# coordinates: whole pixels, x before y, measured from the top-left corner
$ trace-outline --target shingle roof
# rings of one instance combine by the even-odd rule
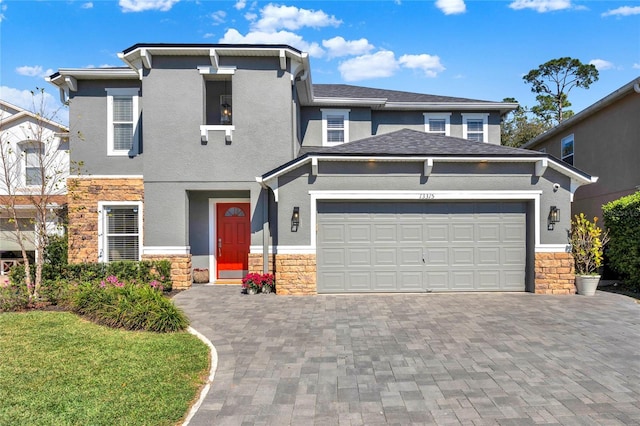
[[[467,103],[475,103],[482,102],[492,103],[494,102],[480,100],[416,93],[357,86],[342,84],[313,84],[314,97],[329,98],[378,98],[385,99],[389,102],[430,102],[439,103],[444,102]]]
[[[368,155],[414,156],[418,155],[439,156],[547,156],[540,152],[491,144],[453,137],[436,135],[409,129],[403,129],[398,131],[366,138],[332,147],[305,148],[304,155]]]

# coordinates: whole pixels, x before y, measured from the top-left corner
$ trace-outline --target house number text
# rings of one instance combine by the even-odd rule
[[[428,200],[435,199],[435,194],[433,193],[420,193],[419,195],[419,199],[424,200]]]

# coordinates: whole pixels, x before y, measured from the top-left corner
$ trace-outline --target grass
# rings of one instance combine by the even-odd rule
[[[96,325],[67,312],[32,311],[24,313],[0,313],[0,424],[61,425],[174,425],[185,415],[207,375],[209,363],[208,348],[195,337],[187,333],[162,334],[119,330]]]

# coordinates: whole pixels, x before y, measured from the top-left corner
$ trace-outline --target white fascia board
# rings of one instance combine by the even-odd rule
[[[365,106],[380,107],[386,105],[386,98],[344,98],[322,97],[313,97],[313,106]]]
[[[190,246],[142,246],[142,255],[186,255],[190,254]]]
[[[84,69],[60,69],[58,72],[63,78],[69,76],[79,79],[127,79],[138,78],[138,72],[132,69],[122,68],[86,68]]]
[[[143,66],[144,64],[145,68],[150,69],[152,68],[152,54],[146,49],[141,49],[140,54],[142,60]]]
[[[410,110],[417,109],[425,111],[462,110],[473,111],[500,111],[502,114],[515,109],[520,105],[516,103],[480,103],[458,102],[387,102],[384,107],[386,109]]]

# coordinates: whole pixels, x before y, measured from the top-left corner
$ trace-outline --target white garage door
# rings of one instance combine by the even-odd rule
[[[363,292],[483,291],[524,291],[526,259],[526,204],[517,202],[498,203],[372,202],[322,202],[318,204],[317,259],[318,293]]]

